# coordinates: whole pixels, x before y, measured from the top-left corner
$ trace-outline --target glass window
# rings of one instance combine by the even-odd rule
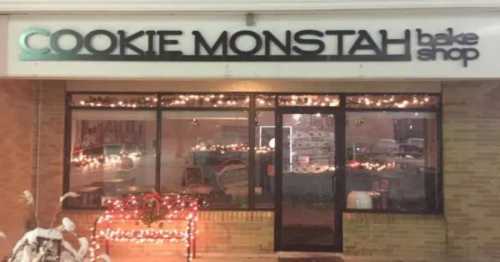
[[[275,163],[274,154],[276,142],[275,133],[275,115],[274,111],[260,111],[256,113],[255,140],[256,145],[255,164],[255,172],[254,176],[255,182],[255,202],[256,208],[274,208],[275,182]]]
[[[81,197],[74,199],[68,199],[67,205],[74,207],[95,208],[100,207],[103,200],[122,196],[129,193],[150,191],[155,188],[155,162],[156,154],[155,150],[156,128],[155,113],[142,111],[123,111],[117,112],[89,110],[74,110],[72,114],[71,131],[71,161],[69,178],[71,191],[78,193]]]
[[[161,192],[184,192],[198,195],[207,202],[210,208],[248,208],[248,193],[249,189],[248,176],[248,113],[243,111],[167,111],[162,113],[161,180]]]
[[[70,94],[71,124],[67,147],[69,167],[65,182],[69,181],[69,190],[78,193],[81,197],[68,199],[65,206],[80,208],[99,208],[104,200],[117,198],[130,193],[146,192],[157,189],[165,193],[183,193],[194,194],[205,200],[210,209],[274,208],[276,192],[275,182],[276,108],[297,107],[283,117],[282,179],[283,200],[303,195],[308,199],[316,197],[318,201],[329,201],[331,187],[328,181],[335,170],[334,157],[337,153],[347,156],[346,180],[346,199],[348,209],[409,212],[426,212],[438,210],[441,191],[436,181],[440,179],[438,127],[436,112],[440,105],[440,97],[436,95],[402,94],[364,94],[343,96],[326,94],[234,94],[229,93],[193,94],[80,94]],[[347,103],[337,110],[346,113],[345,123],[336,123],[339,130],[346,136],[338,139],[347,146],[342,152],[335,152],[335,120],[333,112],[317,114],[310,110],[296,110],[301,107],[340,107],[340,98]],[[255,132],[255,155],[249,159],[249,128]],[[248,117],[254,113],[255,118],[250,127]],[[296,186],[303,186],[307,189],[298,190]],[[249,199],[255,204],[249,207]],[[253,171],[249,178],[248,169]]]
[[[347,209],[366,209],[388,211],[416,212],[433,210],[436,206],[436,182],[438,171],[438,144],[436,113],[413,112],[348,112],[347,117],[346,129],[347,175],[346,179]]]

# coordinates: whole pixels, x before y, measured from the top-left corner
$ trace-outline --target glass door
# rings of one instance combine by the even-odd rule
[[[277,220],[278,224],[277,239],[278,249],[282,250],[305,251],[335,251],[339,249],[341,241],[340,218],[339,206],[336,189],[336,153],[336,117],[332,111],[296,110],[287,110],[278,114],[277,124],[278,128],[277,159],[281,159],[278,163],[277,170],[279,195],[277,204],[278,208]]]

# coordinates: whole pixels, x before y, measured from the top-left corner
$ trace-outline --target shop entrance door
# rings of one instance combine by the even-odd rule
[[[341,152],[338,141],[340,120],[334,110],[306,108],[289,108],[278,111],[277,122],[277,147],[276,156],[278,161],[276,166],[278,197],[276,221],[277,226],[276,241],[278,250],[295,251],[340,251],[342,243],[340,197],[343,181],[337,175],[337,168],[340,158],[338,152]]]

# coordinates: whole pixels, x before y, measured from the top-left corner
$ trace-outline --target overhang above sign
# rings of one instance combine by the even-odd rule
[[[100,18],[81,16],[13,16],[9,23],[9,51],[8,72],[10,76],[88,78],[297,78],[345,79],[372,78],[493,78],[500,76],[499,57],[495,49],[500,41],[500,19],[487,13],[478,17],[459,17],[448,15],[430,14],[371,16],[367,13],[308,15],[259,15],[256,26],[246,26],[242,15],[196,16],[164,16],[160,17],[142,16],[105,16]]]

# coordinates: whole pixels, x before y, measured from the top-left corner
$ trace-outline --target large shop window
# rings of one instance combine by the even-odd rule
[[[346,177],[347,209],[353,209],[404,212],[429,212],[437,209],[437,192],[439,168],[439,150],[437,113],[431,110],[438,104],[434,97],[374,96],[347,97],[348,107],[358,109],[353,112],[347,111],[346,116],[346,152],[347,156]]]
[[[162,192],[188,193],[202,195],[212,208],[248,208],[248,113],[244,111],[168,111],[162,113],[162,136],[161,187]]]
[[[349,211],[427,213],[441,210],[441,184],[440,97],[435,95],[405,95],[269,94],[94,94],[71,93],[69,97],[66,139],[66,162],[64,190],[78,193],[80,197],[68,199],[64,206],[72,208],[100,208],[105,201],[129,194],[150,192],[194,194],[205,200],[209,209],[274,209],[280,194],[286,193],[290,173],[304,177],[303,184],[319,182],[319,175],[305,176],[306,171],[325,166],[335,170],[322,186],[346,193],[335,196],[336,206],[345,202],[344,209]],[[320,142],[329,146],[340,145],[327,151],[319,147],[303,149],[300,144],[318,144],[316,137],[310,134],[294,141],[294,147],[286,146],[277,152],[276,122],[278,110],[286,111],[293,107],[294,112],[308,111],[315,123],[303,120],[304,126],[318,133],[322,124],[334,122],[335,129],[321,136],[331,140]],[[297,114],[285,119],[282,128],[286,138],[286,133],[302,114]],[[312,162],[322,150],[328,153],[327,162]],[[275,164],[279,161],[285,162],[281,178]],[[315,108],[331,117],[319,118]],[[294,137],[300,134],[300,126],[294,126]],[[345,156],[345,163],[335,164],[340,156]],[[283,178],[281,192],[276,185]],[[297,159],[297,167],[290,164],[292,159]],[[283,159],[275,159],[276,155],[281,155]],[[346,168],[337,168],[344,164]]]
[[[140,111],[110,111],[74,110],[72,114],[71,141],[70,191],[79,193],[81,198],[68,200],[68,205],[83,208],[92,208],[99,207],[103,200],[120,196],[129,193],[149,191],[155,189],[155,160],[156,120],[154,112]]]

